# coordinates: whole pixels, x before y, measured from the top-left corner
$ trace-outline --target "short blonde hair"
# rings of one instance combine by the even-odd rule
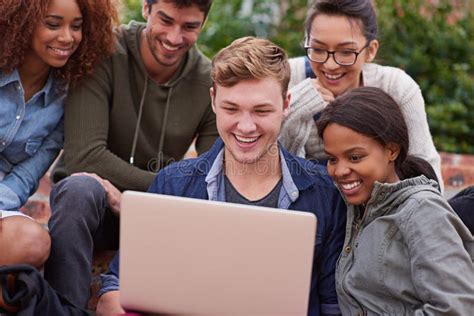
[[[288,61],[288,57],[285,51],[277,45],[268,40],[248,36],[238,39],[234,41],[228,46],[222,49],[216,54],[212,60],[211,76],[214,84],[226,87],[231,87],[243,80],[274,78],[281,84],[283,98],[286,98],[290,76],[290,67]]]

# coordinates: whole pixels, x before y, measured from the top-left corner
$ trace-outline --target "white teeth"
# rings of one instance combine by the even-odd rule
[[[361,181],[354,181],[356,182],[345,184],[341,184],[342,188],[346,190],[350,190],[360,185],[361,183]]]
[[[341,79],[340,78],[344,75],[342,74],[333,75],[326,73],[325,73],[325,75],[328,79],[333,80]]]
[[[179,46],[175,47],[167,45],[166,43],[162,42],[163,47],[167,49],[168,50],[173,51],[177,51],[179,48]]]
[[[259,138],[257,137],[249,138],[236,135],[235,134],[236,139],[240,142],[246,143],[250,143],[254,142]]]
[[[59,54],[65,56],[69,55],[69,54],[71,50],[69,49],[62,49],[50,47],[50,49]]]

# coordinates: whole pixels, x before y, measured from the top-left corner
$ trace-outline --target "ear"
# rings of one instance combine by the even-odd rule
[[[367,48],[367,53],[365,61],[368,62],[372,62],[375,58],[377,54],[379,46],[379,44],[378,40],[374,39],[375,40],[372,40]]]
[[[283,116],[285,119],[288,115],[289,111],[289,107],[291,99],[291,94],[292,93],[288,92],[286,98],[284,99],[283,110]]]
[[[210,89],[211,105],[213,112],[216,113],[215,100],[215,89],[216,88],[212,87]]]
[[[149,14],[149,6],[147,1],[145,0],[143,2],[142,11],[142,15],[146,22],[148,20]]]
[[[392,162],[396,160],[400,152],[400,147],[398,144],[392,143],[388,143],[386,146],[386,153],[389,160],[390,161]]]

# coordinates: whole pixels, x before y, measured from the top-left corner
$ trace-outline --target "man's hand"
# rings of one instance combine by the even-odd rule
[[[99,299],[96,310],[96,316],[109,316],[123,314],[125,313],[124,309],[121,307],[119,299],[119,291],[111,291],[103,294]]]
[[[119,216],[120,212],[121,202],[121,193],[111,182],[107,180],[102,178],[94,173],[80,172],[82,173],[75,173],[70,176],[88,176],[93,178],[97,180],[103,187],[107,194],[107,198],[108,204],[111,209],[113,213]]]
[[[333,93],[329,90],[326,88],[325,88],[320,84],[318,79],[313,79],[311,80],[312,82],[314,87],[321,95],[324,101],[329,102],[335,101],[334,100],[335,98]]]

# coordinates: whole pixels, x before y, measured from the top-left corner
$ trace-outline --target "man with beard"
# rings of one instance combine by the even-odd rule
[[[52,216],[49,225],[52,243],[51,254],[45,268],[45,277],[53,287],[78,306],[85,307],[89,298],[93,250],[116,249],[118,245],[118,229],[121,190],[146,191],[158,171],[171,162],[182,158],[195,138],[198,154],[209,149],[217,136],[215,121],[208,91],[211,86],[210,71],[210,62],[195,46],[212,3],[212,0],[145,0],[141,11],[147,24],[133,22],[118,29],[116,51],[109,59],[105,60],[85,82],[71,91],[65,106],[65,139],[64,154],[65,170],[62,175],[73,175],[56,184],[51,193]],[[56,167],[52,178],[61,178],[61,169]]]

